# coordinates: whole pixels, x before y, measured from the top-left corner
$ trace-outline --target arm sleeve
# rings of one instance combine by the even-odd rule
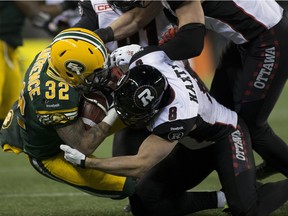
[[[79,6],[81,9],[81,16],[80,20],[72,27],[77,27],[89,29],[89,30],[93,31],[99,28],[98,17],[98,16],[94,10],[90,1],[79,1]]]
[[[204,45],[204,39],[206,31],[205,25],[204,25],[200,23],[190,23],[181,27],[178,31],[175,37],[166,43],[160,46],[160,47],[167,55],[167,56],[173,60],[183,60],[191,58],[200,55],[203,49]]]

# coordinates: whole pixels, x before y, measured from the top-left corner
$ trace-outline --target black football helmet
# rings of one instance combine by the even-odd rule
[[[118,1],[112,0],[107,0],[107,2],[113,10],[117,9],[123,12],[129,11],[130,10],[136,7],[140,7],[143,8],[147,7],[149,3],[145,3],[145,1],[137,0],[122,0]]]
[[[163,76],[161,72],[155,68],[151,66],[145,65],[138,65],[128,71],[118,83],[118,86],[115,93],[115,109],[123,123],[130,127],[141,128],[145,127],[154,116],[158,112],[161,107],[162,98],[169,85],[165,76]]]

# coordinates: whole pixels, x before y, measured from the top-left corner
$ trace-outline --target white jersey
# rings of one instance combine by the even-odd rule
[[[209,29],[218,33],[237,44],[242,44],[251,40],[258,36],[262,32],[275,26],[281,19],[283,15],[283,8],[274,0],[243,0],[209,1],[203,0],[202,5],[205,16],[205,26]],[[172,1],[162,0],[162,4],[175,16],[175,11],[183,1]]]
[[[166,17],[162,11],[155,19],[156,20],[151,22],[148,26],[140,30],[137,35],[131,36],[127,40],[123,40],[118,42],[110,42],[106,44],[109,51],[113,51],[118,47],[118,43],[120,43],[120,46],[131,44],[138,44],[144,47],[150,45],[157,45],[159,40],[164,32],[165,33],[168,29],[172,27],[170,23],[166,18]],[[92,7],[98,16],[99,22],[99,28],[105,28],[118,18],[122,13],[117,11],[117,13],[113,11],[109,5],[106,0],[91,0]]]
[[[171,140],[178,140],[187,135],[191,136],[201,142],[205,140],[211,141],[215,141],[223,135],[228,128],[236,128],[238,119],[237,114],[218,103],[215,99],[211,97],[202,82],[195,77],[193,77],[176,61],[171,61],[163,51],[155,51],[147,54],[143,51],[144,55],[132,62],[129,68],[135,67],[135,62],[139,62],[139,59],[145,64],[150,65],[158,69],[167,79],[169,84],[173,90],[174,94],[174,98],[172,102],[161,110],[159,115],[156,116],[148,127],[149,130],[156,134],[161,136],[166,139]],[[219,131],[223,131],[222,135]]]

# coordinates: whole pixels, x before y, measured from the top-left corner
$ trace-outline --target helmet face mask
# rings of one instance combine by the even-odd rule
[[[91,74],[85,78],[84,79],[84,83],[77,86],[77,88],[87,92],[102,88],[102,87],[108,83],[108,74],[109,70],[107,66],[104,67],[106,68],[101,68],[97,69]]]
[[[146,113],[137,114],[135,113],[131,114],[126,112],[120,108],[119,108],[115,110],[117,111],[117,113],[120,117],[121,121],[127,126],[139,129],[144,128],[148,125],[151,119],[157,114],[159,110],[157,109],[153,110],[155,111],[149,111],[145,114]]]
[[[148,125],[151,120],[157,114],[161,108],[160,104],[161,104],[164,93],[167,88],[168,84],[166,78],[155,68],[151,66],[145,65],[138,65],[128,71],[124,76],[119,82],[115,94],[115,109],[123,123],[131,127],[142,128]]]
[[[59,33],[53,40],[51,47],[49,62],[49,66],[51,69],[71,86],[86,91],[88,91],[95,87],[100,86],[106,83],[108,71],[108,55],[105,47],[101,39],[93,32],[86,29],[78,28],[70,28]]]

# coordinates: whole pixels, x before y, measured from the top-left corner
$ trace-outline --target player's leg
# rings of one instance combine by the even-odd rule
[[[7,45],[4,41],[0,40],[0,96],[0,128],[9,110],[12,106],[14,102],[18,99],[20,93],[21,81],[21,76],[17,54],[15,53],[15,49]]]
[[[288,180],[281,181],[273,183],[265,184],[259,187],[256,183],[255,174],[255,168],[252,148],[248,129],[242,120],[239,120],[239,125],[236,130],[232,131],[230,135],[227,139],[223,139],[212,147],[214,147],[214,153],[217,158],[217,171],[222,185],[222,189],[226,196],[230,211],[231,211],[232,215],[259,216],[266,216],[284,204],[288,199],[288,194],[282,192],[288,190]]]
[[[253,42],[255,44],[250,47],[243,47],[243,58],[245,62],[242,73],[239,73],[239,79],[234,92],[235,94],[235,101],[238,106],[236,109],[241,117],[245,120],[249,128],[252,140],[253,149],[269,164],[288,177],[288,146],[281,138],[277,136],[267,122],[267,120],[277,101],[286,83],[288,72],[287,70],[288,66],[287,56],[288,52],[288,45],[286,42],[288,35],[288,22],[286,17],[270,31],[262,35],[262,37]]]
[[[236,45],[230,46],[224,53],[215,74],[211,87],[211,94],[222,104],[234,110],[237,110],[241,116],[246,122],[251,132],[253,149],[271,166],[276,168],[287,176],[288,159],[286,156],[288,152],[286,143],[274,133],[266,121],[278,98],[284,86],[287,79],[287,63],[285,55],[288,47],[282,47],[287,45],[281,41],[281,47],[276,46],[274,51],[273,44],[280,44],[271,39],[272,48],[270,50],[268,45],[261,48],[261,44],[267,44],[267,36],[262,38],[266,42],[259,41],[255,49],[251,48],[242,56],[245,63],[242,69],[240,52],[236,49]],[[262,83],[258,81],[268,80],[265,88],[255,88]],[[285,40],[279,32],[280,40]],[[233,88],[233,96],[229,89]],[[270,75],[271,79],[263,76]],[[265,70],[272,69],[271,73]],[[258,76],[254,75],[258,70]],[[262,169],[257,170],[262,172]],[[274,173],[273,169],[270,170]],[[227,84],[229,84],[227,90]]]
[[[46,160],[39,160],[30,157],[30,162],[33,167],[41,174],[53,180],[63,183],[67,184],[80,190],[92,195],[116,199],[120,199],[125,198],[133,194],[134,190],[135,182],[130,178],[123,177],[112,175],[93,169],[84,169],[80,167],[77,167],[66,161],[62,152],[56,156]]]
[[[217,192],[186,192],[190,189],[197,185],[214,170],[213,166],[215,165],[213,152],[210,151],[210,147],[198,150],[190,150],[180,144],[178,144],[171,153],[162,161],[150,170],[144,177],[140,179],[136,186],[135,194],[129,198],[132,208],[132,213],[137,216],[147,215],[152,216],[161,215],[170,216],[174,215],[180,216],[206,209],[217,208]]]
[[[241,57],[236,45],[232,43],[229,43],[223,52],[223,53],[221,57],[221,61],[219,61],[219,64],[214,74],[210,89],[210,94],[220,103],[226,107],[231,109],[233,110],[235,109],[234,104],[233,94],[234,84],[236,78],[237,72],[242,70],[242,66]]]
[[[127,128],[123,128],[114,134],[112,150],[112,155],[113,157],[118,156],[129,155],[133,155],[137,154],[139,148],[142,143],[151,133],[147,129],[135,130],[137,129]],[[131,210],[131,206],[129,202],[128,204],[124,206],[123,210],[126,212],[130,212]]]
[[[257,165],[255,170],[256,172],[256,179],[258,180],[262,180],[274,174],[277,174],[279,171],[274,168],[275,166],[274,164],[274,167],[269,164],[265,161],[263,161],[263,162]]]

